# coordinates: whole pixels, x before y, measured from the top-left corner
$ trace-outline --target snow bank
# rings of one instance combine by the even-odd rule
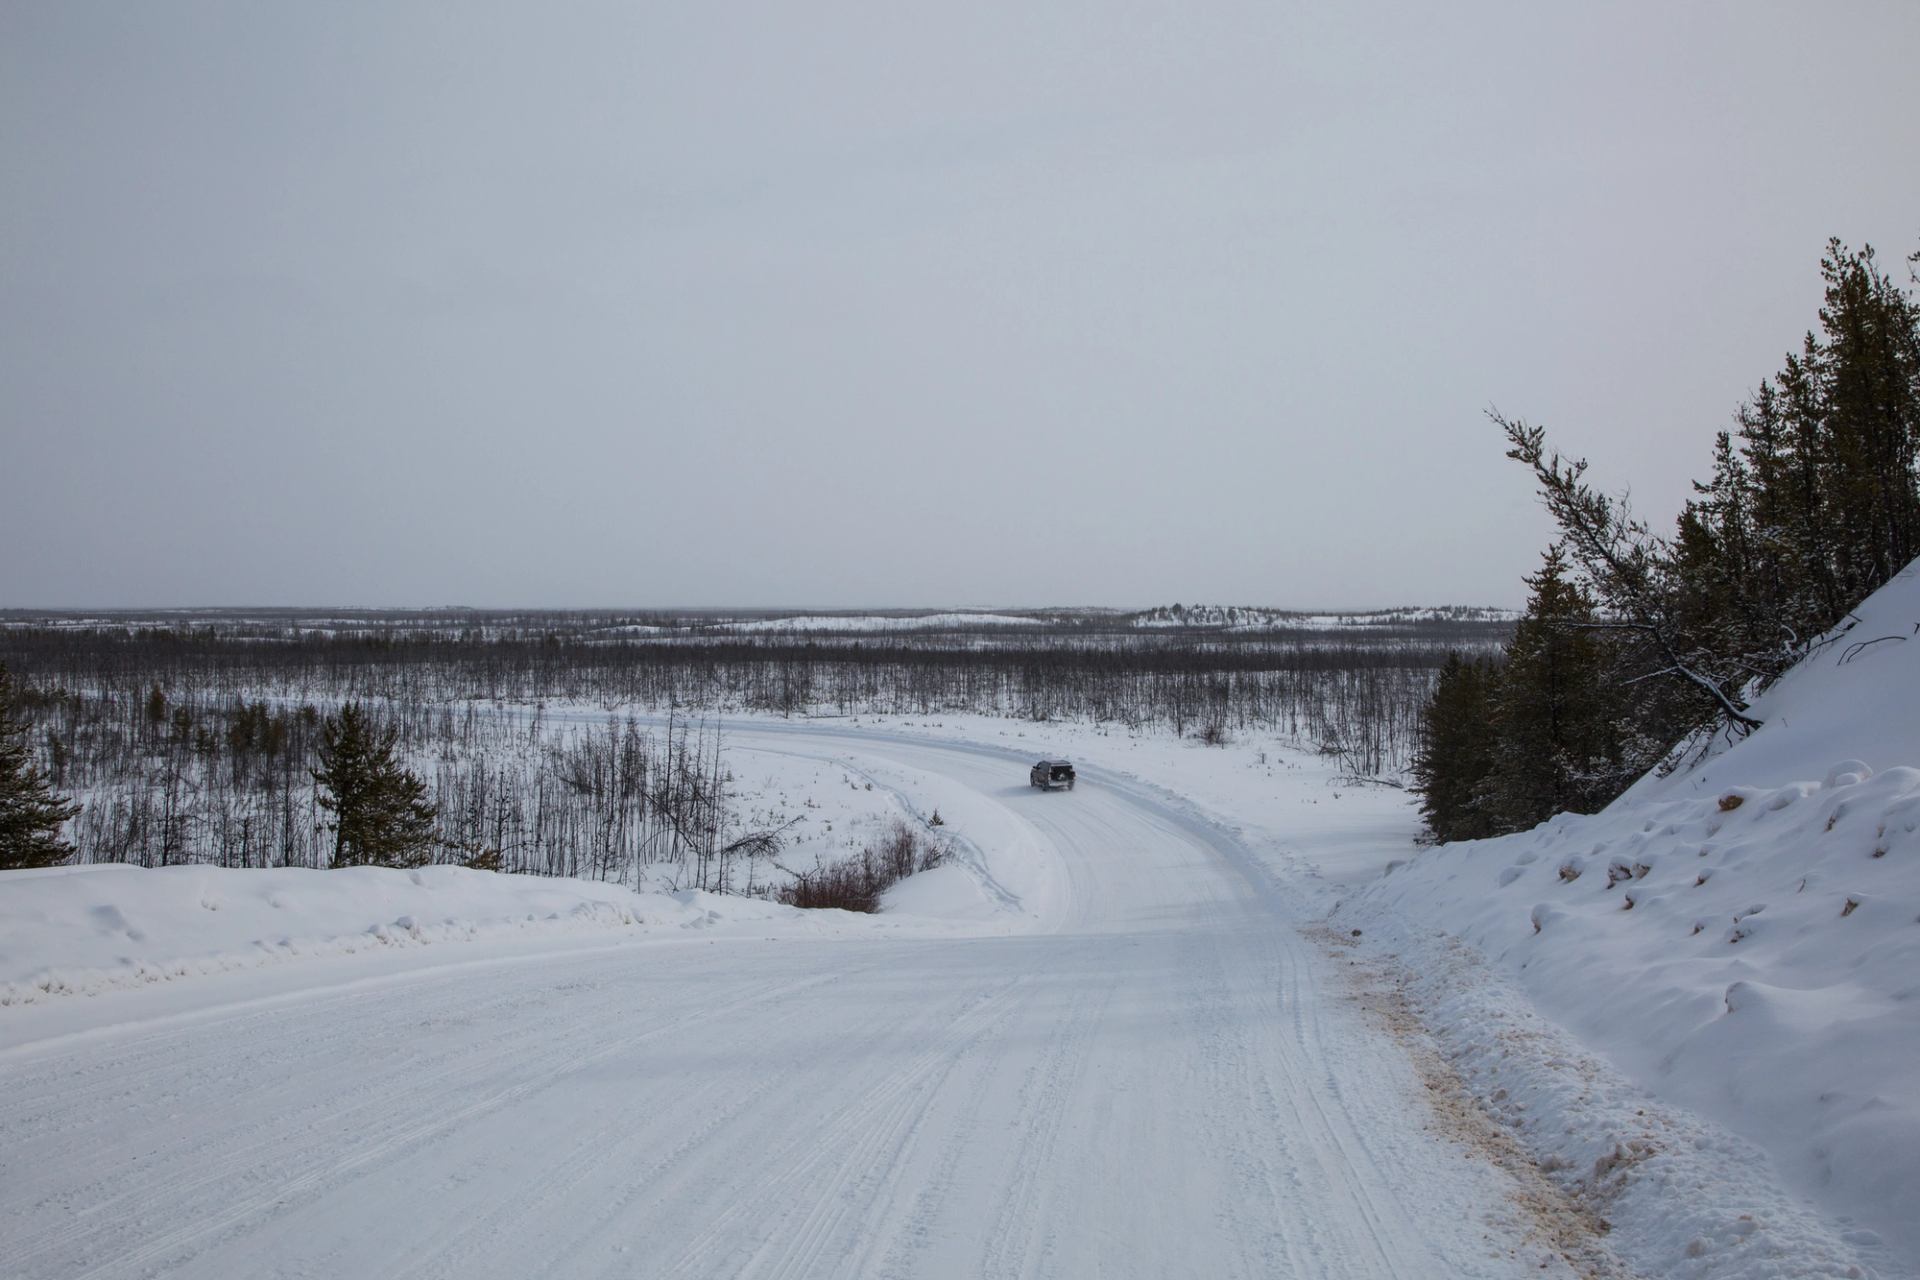
[[[1498,999],[1499,982],[1477,989],[1434,927],[1464,942],[1536,1008],[1624,1073],[1619,1081],[1589,1082],[1553,1106],[1600,1108],[1579,1124],[1530,1131],[1537,1152],[1591,1189],[1630,1170],[1615,1194],[1647,1196],[1693,1188],[1665,1210],[1635,1220],[1666,1223],[1670,1235],[1647,1244],[1663,1275],[1844,1275],[1846,1246],[1905,1274],[1920,1267],[1920,946],[1920,682],[1920,578],[1913,567],[1861,607],[1855,621],[1756,704],[1766,727],[1686,773],[1642,783],[1600,815],[1559,817],[1527,833],[1423,851],[1345,904],[1340,917],[1398,947],[1447,1039],[1491,1099],[1551,1091],[1564,1050],[1514,1002]],[[1762,1153],[1793,1188],[1853,1229],[1843,1245],[1817,1246],[1794,1205],[1768,1202],[1761,1173],[1740,1170]],[[1737,1188],[1755,1207],[1744,1224],[1708,1223],[1682,1234],[1700,1184]],[[1759,1150],[1729,1149],[1645,1098],[1708,1116]],[[1602,1171],[1591,1148],[1595,1124],[1627,1153]]]
[[[243,870],[196,866],[149,870],[115,864],[0,873],[0,1007],[30,1003],[56,995],[91,994],[188,977],[322,956],[530,933],[569,933],[641,926],[692,927],[799,914],[765,902],[697,893],[645,894],[599,882],[501,875],[445,866],[402,871],[375,868]]]

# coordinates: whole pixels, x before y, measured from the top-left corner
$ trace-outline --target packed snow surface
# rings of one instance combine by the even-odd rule
[[[729,731],[737,740],[843,762],[941,815],[977,853],[901,886],[893,909],[873,919],[752,907],[750,920],[700,898],[590,935],[481,937],[432,947],[374,949],[0,1008],[0,1234],[9,1277],[460,1275],[464,1277],[781,1275],[1521,1277],[1573,1275],[1504,1169],[1482,1160],[1435,1115],[1422,1079],[1386,1029],[1352,1002],[1346,967],[1300,933],[1303,902],[1244,840],[1114,767],[1085,764],[1075,792],[1038,793],[1024,785],[1029,743],[915,741],[906,730],[805,726]],[[498,917],[501,901],[461,876],[325,873],[263,892],[310,894],[279,908],[236,887],[246,872],[201,875],[219,910],[196,902],[188,876],[122,872],[73,876],[75,900],[114,901],[136,931],[161,918],[312,911],[334,923],[286,927],[313,936],[398,913]],[[49,935],[41,961],[78,971],[137,941],[84,940],[83,957]],[[143,927],[120,883],[167,886]],[[598,889],[544,884],[548,913]],[[358,908],[321,901],[329,874]]]

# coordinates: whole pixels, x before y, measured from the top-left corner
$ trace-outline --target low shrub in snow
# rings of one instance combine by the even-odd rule
[[[937,867],[945,860],[946,848],[897,818],[877,845],[871,843],[853,857],[822,866],[805,875],[794,871],[795,881],[777,892],[778,901],[800,908],[832,908],[865,913],[875,913],[887,888],[911,875]]]

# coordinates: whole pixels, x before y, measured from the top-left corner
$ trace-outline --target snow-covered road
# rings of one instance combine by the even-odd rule
[[[1455,1277],[1569,1275],[1513,1202],[1506,1175],[1471,1155],[1434,1117],[1421,1078],[1394,1040],[1350,1000],[1342,963],[1308,941],[1288,886],[1231,838],[1135,784],[1090,770],[1074,793],[1034,794],[1007,753],[872,734],[763,731],[761,745],[840,757],[853,750],[968,790],[1032,832],[1058,889],[1040,928],[967,937],[895,932],[839,938],[687,937],[517,955],[499,964],[452,964],[0,1050],[0,1272],[21,1278],[193,1277],[1143,1276]]]

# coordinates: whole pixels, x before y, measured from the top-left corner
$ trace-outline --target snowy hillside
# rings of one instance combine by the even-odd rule
[[[950,611],[921,614],[895,615],[849,614],[812,614],[727,622],[714,625],[730,631],[745,632],[829,632],[836,631],[873,632],[963,629],[974,627],[1029,627],[1043,624],[1044,619],[1027,616],[965,611]]]
[[[1920,1080],[1920,756],[1920,567],[1911,566],[1755,705],[1764,728],[1674,777],[1646,779],[1600,815],[1558,817],[1531,832],[1425,850],[1346,906],[1345,916],[1390,935],[1407,960],[1436,972],[1450,963],[1427,940],[1436,926],[1470,944],[1552,1020],[1571,1030],[1649,1093],[1714,1119],[1764,1150],[1792,1186],[1858,1228],[1860,1245],[1883,1243],[1909,1266],[1920,1257]],[[1552,1074],[1502,1040],[1505,1014],[1434,988],[1428,994],[1465,1054],[1481,1056],[1484,1085],[1511,1100]],[[1701,1162],[1668,1137],[1646,1132],[1645,1178],[1681,1178]],[[1704,1237],[1690,1258],[1719,1247]]]
[[[1757,700],[1752,711],[1764,724],[1753,734],[1701,764],[1666,778],[1645,778],[1624,800],[1628,802],[1706,794],[1723,785],[1773,786],[1824,774],[1826,764],[1856,756],[1875,770],[1920,765],[1920,561],[1856,608],[1848,621],[1821,641],[1816,651]]]
[[[1351,611],[1288,610],[1263,606],[1199,605],[1172,604],[1129,613],[1106,609],[1073,607],[1021,612],[1000,612],[969,609],[882,613],[800,613],[747,618],[722,616],[687,620],[681,629],[639,624],[600,629],[602,634],[652,635],[667,631],[742,633],[879,633],[925,631],[963,631],[978,628],[1049,628],[1090,624],[1127,630],[1161,631],[1185,628],[1240,631],[1321,630],[1418,626],[1424,624],[1501,624],[1516,621],[1517,611],[1488,607],[1447,605]]]
[[[1300,629],[1316,630],[1415,625],[1426,623],[1512,623],[1520,614],[1510,609],[1469,606],[1427,606],[1344,612],[1295,611],[1253,606],[1193,605],[1174,604],[1152,608],[1134,616],[1133,625],[1146,628],[1191,627],[1254,631]]]

